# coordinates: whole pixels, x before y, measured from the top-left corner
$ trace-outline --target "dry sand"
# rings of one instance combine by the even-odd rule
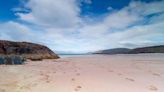
[[[28,62],[24,65],[0,65],[0,92],[164,92],[164,54],[142,54],[138,55],[95,55],[87,56],[71,57],[63,58],[56,60],[47,60],[35,62]]]

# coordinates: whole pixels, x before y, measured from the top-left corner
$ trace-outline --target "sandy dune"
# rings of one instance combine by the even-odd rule
[[[0,65],[0,92],[164,92],[164,54],[143,54],[139,55],[99,55],[72,57],[63,58],[56,60],[45,60],[45,62],[41,61],[35,62],[28,62],[24,65],[19,65],[13,66],[7,65]]]

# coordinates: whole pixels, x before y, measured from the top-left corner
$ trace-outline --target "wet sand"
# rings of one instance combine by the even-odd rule
[[[85,56],[69,57],[63,58],[56,60],[48,60],[33,62],[28,62],[24,65],[0,65],[0,92],[164,92],[164,54],[141,54],[137,55],[95,55]]]

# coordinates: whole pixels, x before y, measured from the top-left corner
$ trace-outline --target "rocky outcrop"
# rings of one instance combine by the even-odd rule
[[[36,60],[45,59],[56,59],[60,57],[48,48],[48,47],[42,45],[26,42],[14,42],[10,41],[0,40],[0,55],[17,55],[22,56],[28,59]]]

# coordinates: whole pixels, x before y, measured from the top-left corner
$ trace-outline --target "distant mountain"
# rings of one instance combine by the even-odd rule
[[[124,48],[115,48],[113,49],[103,50],[95,52],[94,54],[126,54],[132,49]]]
[[[131,49],[125,48],[118,48],[103,50],[92,53],[95,54],[132,54],[147,53],[164,53],[164,45],[159,45],[161,46],[155,46],[143,47]]]
[[[131,54],[144,53],[164,53],[164,45],[159,45],[161,46],[156,46],[144,47],[132,49],[129,53]]]

